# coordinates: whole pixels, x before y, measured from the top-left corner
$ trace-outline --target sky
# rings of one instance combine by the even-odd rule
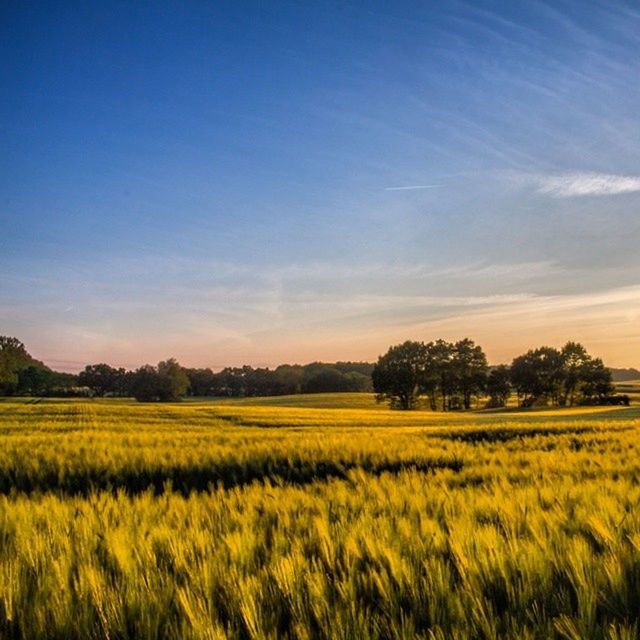
[[[577,340],[611,366],[640,366],[640,5],[623,1],[423,2],[26,2],[6,0],[0,6],[0,332],[20,338],[32,354],[56,369],[74,371],[97,361],[130,368],[172,357],[189,366],[270,365],[318,360],[372,360],[400,341],[471,338],[483,346],[491,363],[507,362],[529,348]]]

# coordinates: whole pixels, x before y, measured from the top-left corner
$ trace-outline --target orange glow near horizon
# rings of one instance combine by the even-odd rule
[[[211,333],[201,329],[197,334],[177,331],[160,333],[145,332],[143,328],[124,337],[97,333],[74,334],[69,328],[62,327],[57,335],[22,337],[31,353],[56,368],[79,371],[85,364],[104,361],[114,365],[131,368],[175,356],[184,366],[220,368],[245,364],[272,367],[284,363],[306,363],[312,361],[362,360],[373,361],[391,345],[409,339],[430,341],[439,338],[450,340],[470,337],[483,347],[491,363],[507,362],[528,349],[543,345],[560,346],[570,339],[583,343],[591,354],[602,358],[607,365],[615,367],[640,367],[640,287],[624,287],[596,294],[542,297],[525,297],[519,301],[500,302],[422,322],[401,322],[396,320],[377,325],[375,316],[362,323],[349,319],[329,318],[297,325],[293,321],[280,326],[267,327],[261,331],[229,332],[221,339],[222,330],[212,326]],[[397,318],[402,319],[403,310],[398,308]]]

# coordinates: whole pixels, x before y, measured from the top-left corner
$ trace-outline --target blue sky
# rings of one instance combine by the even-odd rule
[[[319,359],[372,359],[399,340],[472,337],[483,345],[493,362],[507,361],[528,347],[577,339],[614,366],[640,366],[640,8],[633,2],[153,3],[3,3],[0,12],[0,273],[0,333],[19,336],[34,354],[56,367],[74,369],[98,360],[131,367],[173,355],[188,365],[268,364]]]

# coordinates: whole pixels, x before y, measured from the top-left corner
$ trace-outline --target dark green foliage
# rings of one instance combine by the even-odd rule
[[[605,367],[601,359],[598,358],[587,361],[581,371],[582,392],[584,397],[588,399],[599,398],[610,396],[614,391],[614,387],[612,383],[612,375],[610,370]]]
[[[511,394],[510,369],[504,365],[499,366],[492,368],[488,375],[486,391],[489,396],[488,406],[493,408],[504,407],[506,404]]]
[[[339,362],[332,364],[315,362],[305,365],[281,365],[274,369],[264,368],[256,368],[246,365],[242,367],[228,367],[215,374],[209,369],[185,369],[189,379],[191,396],[251,397],[289,395],[304,393],[347,392],[366,392],[372,389],[370,376],[373,365],[366,363]]]
[[[160,401],[162,382],[155,368],[150,365],[146,365],[134,371],[131,380],[130,393],[139,401]]]
[[[18,371],[18,378],[17,391],[22,394],[36,396],[46,395],[46,391],[51,387],[51,379],[54,373],[41,367],[31,365]]]
[[[352,371],[347,373],[343,373],[336,368],[323,366],[311,374],[302,384],[302,393],[348,392],[352,392],[365,391],[370,389],[370,378],[356,371]]]
[[[564,405],[568,404],[573,406],[580,384],[584,380],[586,368],[592,360],[583,345],[575,342],[567,342],[561,352],[563,363],[563,387],[560,399],[560,404]]]
[[[210,368],[206,368],[202,369],[185,369],[189,382],[189,391],[191,396],[206,396],[213,395],[217,379],[216,376]]]
[[[200,369],[185,369],[171,360],[154,367],[147,365],[131,372],[103,363],[87,365],[78,376],[55,372],[30,356],[21,342],[14,338],[0,337],[0,395],[67,396],[90,394],[97,397],[112,396],[132,396],[144,401],[169,401],[181,398],[188,392],[193,396],[218,396],[241,397],[289,395],[302,393],[347,392],[368,392],[373,390],[370,377],[374,365],[364,362],[338,362],[331,364],[316,362],[306,365],[281,365],[276,368],[228,367],[217,373],[208,368]]]
[[[23,343],[16,338],[7,336],[0,336],[0,395],[12,395],[18,392],[19,380],[19,376],[21,371],[32,366],[37,367],[44,370],[48,370],[44,364],[35,360],[27,351]]]
[[[440,396],[442,410],[445,411],[451,407],[451,400],[455,390],[455,377],[456,373],[454,365],[455,345],[440,339],[425,346],[425,355],[424,376],[421,386],[423,391],[428,392],[430,396],[430,404],[433,411],[437,408],[437,396]]]
[[[385,355],[379,357],[378,361],[372,373],[373,386],[379,400],[389,400],[392,407],[407,410],[415,407],[427,376],[427,348],[422,342],[407,341],[399,345],[391,347]]]
[[[186,395],[189,382],[187,375],[183,369],[175,359],[171,359],[159,363],[157,367],[146,365],[135,371],[132,376],[130,389],[131,393],[138,401],[149,402],[167,402],[179,400]]]
[[[388,353],[379,358],[372,375],[374,387],[379,400],[388,399],[393,407],[404,409],[414,408],[420,395],[428,396],[432,411],[440,407],[443,411],[459,408],[469,409],[473,398],[485,390],[488,366],[485,354],[472,340],[466,338],[455,343],[450,343],[443,340],[427,343],[409,341],[389,349]]]
[[[349,391],[347,384],[347,380],[344,375],[334,368],[325,368],[313,375],[303,383],[302,389],[304,393],[321,393],[331,391]]]
[[[27,351],[23,343],[15,338],[0,335],[0,396],[22,395],[39,396],[71,396],[79,394],[76,375],[53,371],[41,362],[33,358]]]
[[[529,406],[550,402],[557,405],[573,405],[584,399],[595,399],[610,395],[613,391],[611,372],[604,365],[601,359],[591,357],[580,343],[568,342],[561,351],[547,346],[529,351],[525,354],[514,359],[511,368],[511,382],[518,394],[519,401],[522,406]]]
[[[126,395],[127,387],[126,372],[124,368],[117,369],[105,363],[89,365],[78,375],[78,383],[91,389],[92,393],[98,397],[102,397],[106,395]]]
[[[301,393],[305,367],[298,365],[285,365],[278,366],[273,373],[275,391],[278,391],[273,395],[288,395]]]
[[[522,406],[531,406],[541,399],[548,399],[558,404],[562,395],[564,374],[564,359],[562,353],[556,349],[549,347],[540,347],[514,359],[511,366],[511,381],[519,396]]]
[[[16,395],[38,396],[45,397],[69,397],[82,395],[82,389],[78,388],[77,377],[72,374],[56,372],[44,367],[37,365],[31,365],[24,369],[21,369],[18,373],[18,383],[16,391]]]
[[[488,366],[486,356],[481,347],[470,340],[466,338],[454,344],[452,367],[453,369],[454,391],[461,394],[464,409],[470,409],[472,398],[484,392],[486,387]]]

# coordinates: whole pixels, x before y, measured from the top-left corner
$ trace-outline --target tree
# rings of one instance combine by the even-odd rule
[[[511,368],[511,381],[517,392],[522,406],[528,406],[539,401],[549,401],[559,405],[574,405],[583,398],[604,398],[613,392],[611,373],[600,359],[590,356],[583,345],[569,341],[560,351],[549,347],[542,347],[528,352],[514,359]]]
[[[426,347],[422,342],[407,341],[399,345],[391,347],[385,355],[379,357],[372,373],[373,387],[379,401],[388,400],[391,407],[406,410],[414,408],[421,392],[421,387],[425,379],[425,373],[428,355]]]
[[[431,394],[431,409],[436,410],[435,398],[438,391],[440,396],[442,411],[446,411],[450,404],[450,399],[456,389],[455,373],[453,365],[455,356],[455,345],[440,339],[425,345],[426,355],[425,371],[423,377],[422,389]]]
[[[332,367],[323,367],[309,377],[303,384],[302,389],[303,393],[322,393],[334,391],[339,392],[349,391],[349,381],[344,374]]]
[[[145,402],[160,401],[160,397],[161,381],[156,368],[150,365],[144,365],[133,372],[130,382],[130,391],[134,398],[141,402]]]
[[[464,409],[470,409],[472,397],[481,393],[486,389],[488,365],[486,356],[480,346],[476,345],[472,340],[466,338],[454,344],[452,365],[453,371],[453,387],[461,393]]]
[[[363,374],[358,371],[350,371],[343,374],[346,381],[346,391],[355,392],[371,392],[372,390],[371,376]]]
[[[561,398],[564,378],[564,359],[562,353],[556,349],[549,347],[542,347],[530,351],[514,359],[511,366],[511,381],[517,392],[519,401],[522,406],[530,406],[536,402],[550,400],[557,404]]]
[[[612,373],[604,364],[600,358],[595,358],[589,360],[583,367],[581,371],[581,379],[583,383],[582,391],[585,398],[590,399],[595,398],[602,399],[607,397],[614,393],[615,389],[612,380]]]
[[[53,371],[45,367],[37,365],[31,365],[18,371],[18,382],[16,393],[20,395],[39,396],[60,396],[64,397],[80,395],[81,391],[77,387],[77,377],[73,374]]]
[[[188,378],[190,395],[195,396],[206,396],[213,395],[216,380],[216,376],[210,368],[203,369],[185,369]]]
[[[275,384],[275,393],[279,395],[296,394],[301,392],[303,377],[303,367],[299,365],[279,365],[273,373]]]
[[[16,392],[19,381],[19,372],[24,369],[30,366],[37,366],[48,371],[48,369],[44,364],[32,358],[21,341],[16,338],[7,336],[0,336],[0,395],[10,395]]]
[[[494,408],[506,406],[508,400],[511,393],[510,370],[505,364],[494,368],[489,372],[487,380],[487,392],[489,395],[489,399],[487,406]]]
[[[21,394],[35,396],[46,395],[51,388],[54,376],[53,372],[35,365],[31,365],[18,372],[17,394]]]
[[[140,368],[133,373],[131,381],[131,393],[139,401],[149,402],[156,401],[164,402],[180,400],[185,394],[188,388],[188,377],[184,370],[174,358],[160,362],[157,367],[146,365]]]
[[[160,362],[157,367],[158,373],[163,382],[163,396],[160,400],[167,401],[175,401],[180,399],[185,396],[189,385],[189,380],[184,370],[174,357],[167,360]]]
[[[418,396],[424,394],[429,396],[431,409],[436,411],[439,398],[443,412],[459,405],[469,410],[473,397],[483,392],[486,386],[488,363],[482,348],[466,337],[454,344],[441,339],[427,344],[409,341],[390,349],[388,353],[380,358],[372,373],[373,385],[379,399],[389,398],[391,405],[406,409],[415,406]]]
[[[95,396],[102,397],[108,393],[122,395],[124,391],[124,381],[126,373],[124,368],[117,369],[105,363],[99,363],[101,364],[87,365],[83,371],[78,374],[78,382],[81,386],[85,386],[90,388]]]
[[[339,362],[334,364],[318,362],[314,362],[306,365],[281,365],[273,370],[266,368],[254,368],[250,366],[236,367],[228,367],[215,374],[210,374],[213,380],[208,393],[212,395],[242,397],[324,392],[372,391],[371,378],[372,364],[357,362]],[[196,370],[187,370],[192,386],[197,377]]]
[[[563,382],[563,392],[559,403],[563,405],[569,404],[571,407],[575,402],[577,394],[583,381],[586,370],[592,359],[587,352],[584,346],[576,342],[569,342],[566,343],[561,352],[563,360],[563,367],[564,371]]]

